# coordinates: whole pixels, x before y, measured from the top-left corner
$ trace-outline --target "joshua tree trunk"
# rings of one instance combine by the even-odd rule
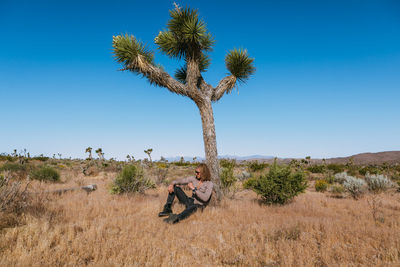
[[[198,104],[197,104],[199,109],[202,122],[203,134],[204,145],[205,149],[206,161],[211,173],[211,176],[215,185],[215,191],[217,199],[219,200],[223,197],[220,189],[219,168],[215,129],[211,100],[205,100]]]

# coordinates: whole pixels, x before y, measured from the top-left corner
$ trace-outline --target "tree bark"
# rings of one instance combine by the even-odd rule
[[[210,170],[213,183],[215,184],[214,189],[216,196],[217,201],[220,201],[222,198],[222,193],[220,189],[219,168],[218,156],[217,151],[216,137],[214,121],[212,105],[210,99],[204,99],[200,103],[196,103],[199,109],[201,117],[202,123],[204,144],[205,150],[206,162]]]

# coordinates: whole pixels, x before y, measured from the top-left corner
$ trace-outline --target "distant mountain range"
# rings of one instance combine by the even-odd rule
[[[330,158],[325,159],[327,163],[331,163],[342,164],[347,163],[351,158],[354,164],[360,165],[367,164],[381,164],[385,162],[388,163],[400,163],[400,151],[383,151],[385,152],[367,153],[361,153],[346,157],[342,157]],[[273,156],[256,155],[246,156],[222,155],[218,158],[235,159],[238,161],[249,160],[256,160],[268,162],[272,162],[275,157]],[[166,158],[169,162],[180,161],[181,157],[170,157]],[[278,161],[287,163],[296,158],[278,158]],[[186,156],[182,158],[186,161],[193,162],[193,157]],[[323,160],[321,159],[312,158],[311,161],[314,163],[319,163]],[[199,162],[206,160],[202,157],[196,157],[196,161]]]
[[[351,157],[354,164],[381,164],[385,162],[388,163],[400,163],[400,151],[384,151],[386,152],[368,153],[362,153],[346,157],[331,158],[327,160],[327,162],[332,163],[344,163],[348,162]]]
[[[265,160],[271,159],[275,158],[272,156],[254,155],[248,156],[244,156],[226,155],[222,155],[217,157],[220,159],[235,159],[239,161],[244,160]],[[167,162],[173,162],[182,160],[180,159],[182,158],[178,156],[176,157],[170,157],[164,158],[169,161]],[[183,156],[184,161],[187,161],[192,162],[194,157],[187,156]],[[199,162],[203,161],[206,159],[202,157],[196,157],[196,161]]]

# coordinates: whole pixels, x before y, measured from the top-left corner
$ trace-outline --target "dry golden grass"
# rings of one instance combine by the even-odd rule
[[[33,183],[32,190],[49,190],[93,183],[98,185],[98,190],[90,194],[80,191],[73,192],[51,197],[49,204],[50,215],[40,217],[27,215],[25,224],[14,228],[4,229],[0,232],[0,266],[185,266],[377,266],[400,266],[400,194],[392,192],[376,196],[369,195],[359,200],[330,198],[327,194],[310,191],[296,198],[294,202],[285,206],[265,206],[259,204],[255,194],[249,191],[239,192],[233,200],[226,200],[218,207],[210,207],[175,225],[165,224],[157,215],[166,200],[166,188],[162,187],[148,192],[144,195],[128,196],[117,196],[108,194],[108,185],[114,177],[110,174],[100,173],[99,176],[87,178],[80,175],[76,178],[63,174],[64,184],[47,184]],[[174,205],[174,211],[182,211],[182,206]]]

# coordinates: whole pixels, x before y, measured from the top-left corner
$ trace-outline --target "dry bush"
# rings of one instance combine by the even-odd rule
[[[376,175],[367,173],[365,177],[365,181],[367,182],[369,190],[377,193],[385,191],[390,188],[395,186],[394,185],[394,184],[387,176],[383,175]]]
[[[24,183],[20,181],[16,181],[7,173],[0,176],[0,229],[12,227],[24,224],[26,216],[32,216],[36,218],[40,218],[50,216],[52,220],[56,212],[55,212],[48,208],[49,202],[48,194],[42,193],[27,192],[30,185],[29,183]]]

